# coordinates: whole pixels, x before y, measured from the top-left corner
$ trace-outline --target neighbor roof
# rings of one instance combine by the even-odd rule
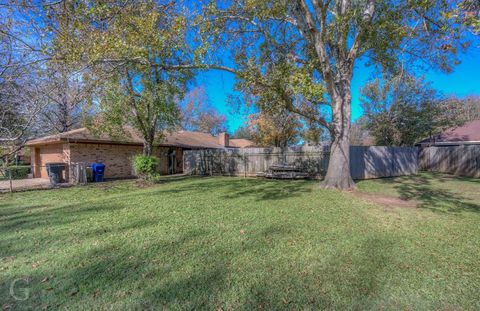
[[[457,143],[466,144],[480,144],[480,120],[475,120],[465,123],[463,126],[453,127],[439,134],[433,136],[427,139],[421,141],[417,144],[429,144],[444,145],[459,144]]]
[[[229,145],[230,147],[245,148],[249,148],[256,147],[256,145],[251,141],[247,139],[229,139]]]
[[[83,143],[121,144],[136,145],[143,145],[143,140],[133,128],[129,127],[125,127],[122,135],[115,137],[105,134],[95,135],[86,128],[82,128],[58,134],[48,136],[28,141],[25,145],[32,146],[62,142]],[[176,132],[167,133],[162,142],[157,146],[171,146],[187,148],[225,148],[219,142],[219,138],[207,133],[187,131],[178,131]],[[229,139],[229,147],[239,148],[252,147],[254,143],[245,139]]]

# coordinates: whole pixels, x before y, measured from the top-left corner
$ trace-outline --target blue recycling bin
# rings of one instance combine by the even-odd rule
[[[93,178],[93,182],[101,182],[104,180],[105,164],[99,163],[94,163],[90,166],[92,167]]]

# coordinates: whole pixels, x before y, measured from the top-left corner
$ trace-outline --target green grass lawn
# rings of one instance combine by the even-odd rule
[[[415,177],[363,181],[358,184],[360,190],[418,201],[418,208],[398,208],[370,203],[353,194],[319,189],[317,181],[277,181],[223,177],[166,179],[162,184],[141,188],[133,181],[120,181],[75,188],[7,194],[0,196],[0,301],[6,309],[155,309],[329,309],[474,310],[480,307],[480,180],[451,178],[443,175],[422,174]]]

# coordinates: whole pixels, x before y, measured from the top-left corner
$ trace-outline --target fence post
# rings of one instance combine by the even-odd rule
[[[11,169],[8,169],[7,167],[9,174],[9,185],[11,194],[13,192],[13,188],[12,177]]]
[[[80,164],[78,163],[73,165],[75,165],[76,176],[75,181],[76,184],[80,184]]]
[[[245,150],[244,147],[242,151],[243,153],[244,170],[244,178],[246,178],[247,174],[247,162],[245,154]]]
[[[396,157],[395,151],[395,147],[392,147],[391,150],[392,150],[391,153],[391,171],[389,175],[386,176],[397,176],[396,170],[396,166],[395,155]]]
[[[84,185],[88,183],[86,169],[87,168],[86,165],[87,167],[86,163],[82,163],[81,166],[82,164],[82,171],[83,183]]]
[[[211,154],[210,153],[209,158],[210,162],[209,160],[209,166],[210,176],[213,176],[212,170],[213,164],[213,158]]]

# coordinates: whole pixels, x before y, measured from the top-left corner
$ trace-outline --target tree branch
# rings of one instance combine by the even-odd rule
[[[362,24],[353,41],[352,46],[348,55],[348,60],[351,67],[350,70],[352,73],[353,69],[353,65],[355,58],[356,58],[361,47],[363,37],[366,33],[366,28],[367,30],[366,24],[371,22],[375,11],[375,7],[376,1],[374,0],[369,0],[365,9],[364,14],[362,20]]]
[[[219,70],[229,72],[234,74],[238,74],[240,72],[232,68],[226,66],[210,64],[186,64],[172,65],[168,65],[158,64],[160,65],[155,65],[159,68],[166,70],[173,70],[192,69],[197,69],[210,70],[208,69]]]
[[[331,95],[335,95],[334,78],[331,66],[327,55],[324,38],[323,39],[322,33],[325,26],[323,19],[319,21],[320,25],[320,30],[318,29],[317,24],[305,1],[306,0],[297,0],[295,8],[297,15],[297,21],[299,25],[299,29],[314,48],[319,58],[322,74]]]

